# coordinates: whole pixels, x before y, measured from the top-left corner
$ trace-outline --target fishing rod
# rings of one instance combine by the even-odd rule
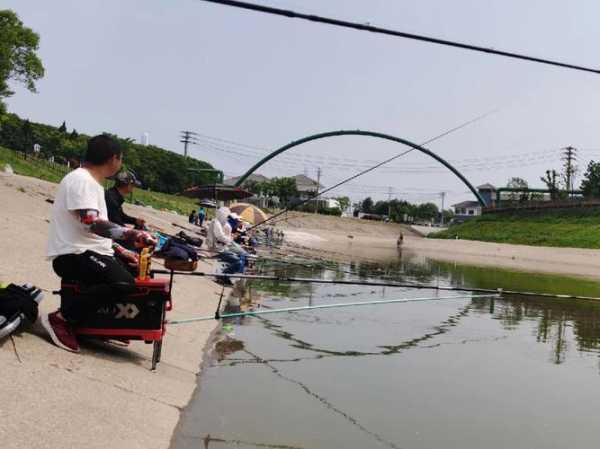
[[[537,63],[555,66],[568,69],[588,72],[599,74],[600,70],[593,68],[537,57],[506,51],[460,42],[437,38],[378,27],[365,23],[352,22],[333,18],[309,14],[300,13],[292,10],[277,8],[269,6],[233,0],[202,0],[206,2],[229,6],[247,10],[291,18],[295,18],[335,26],[408,39],[440,45],[453,47],[471,51],[479,52]]]
[[[500,294],[497,293],[493,294],[487,294],[466,296],[462,295],[443,297],[426,297],[409,299],[405,298],[397,299],[382,300],[351,302],[344,303],[326,304],[311,306],[303,306],[273,309],[244,312],[229,313],[225,314],[220,314],[218,309],[214,315],[175,320],[168,320],[168,324],[183,324],[202,321],[217,320],[221,319],[281,313],[314,310],[320,309],[339,308],[357,306],[377,305],[382,304],[404,303],[430,301],[436,301],[456,299],[471,299],[494,298],[500,298]]]
[[[316,193],[316,195],[301,201],[288,207],[266,219],[266,220],[251,227],[247,230],[252,230],[269,222],[289,211],[315,200],[317,198],[330,191],[380,167],[406,155],[415,150],[415,148],[411,148],[376,164],[349,177],[328,188]],[[419,146],[423,146],[440,139],[469,125],[481,120],[497,112],[501,108],[497,108],[477,116],[469,120],[443,132],[421,143]]]
[[[391,282],[378,282],[355,280],[334,280],[311,278],[285,277],[266,275],[222,274],[224,273],[190,272],[185,272],[162,270],[152,270],[153,273],[162,274],[204,277],[218,277],[234,279],[265,280],[281,282],[296,282],[325,284],[346,285],[356,285],[382,287],[388,287],[437,290],[442,291],[458,291],[482,293],[511,295],[516,296],[533,296],[558,299],[572,299],[581,300],[600,301],[600,297],[581,296],[577,295],[534,292],[507,290],[501,288],[491,289],[464,287],[438,286],[422,284]]]

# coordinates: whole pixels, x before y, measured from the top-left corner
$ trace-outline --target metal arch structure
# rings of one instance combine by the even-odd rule
[[[450,163],[431,151],[419,145],[405,139],[383,133],[361,130],[338,130],[311,135],[291,142],[273,151],[254,165],[238,179],[234,186],[240,187],[246,179],[260,167],[278,155],[292,148],[308,142],[325,138],[340,136],[368,136],[396,142],[403,144],[431,157],[447,168],[463,182],[475,196],[482,207],[486,206],[485,202],[479,193],[467,179],[455,168]]]

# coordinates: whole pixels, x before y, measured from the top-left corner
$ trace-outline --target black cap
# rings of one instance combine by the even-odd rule
[[[135,176],[132,172],[128,171],[122,171],[117,174],[114,177],[116,184],[121,185],[126,185],[133,184],[138,187],[141,187],[141,183]]]

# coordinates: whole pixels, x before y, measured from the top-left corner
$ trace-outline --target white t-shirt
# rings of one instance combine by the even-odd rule
[[[103,188],[85,168],[77,168],[62,179],[59,185],[54,201],[50,225],[47,251],[47,255],[51,260],[60,255],[71,254],[80,254],[88,250],[96,252],[100,254],[112,256],[114,253],[112,249],[112,240],[98,236],[90,232],[81,222],[77,210],[93,209],[98,211],[100,219],[108,220],[107,210]]]

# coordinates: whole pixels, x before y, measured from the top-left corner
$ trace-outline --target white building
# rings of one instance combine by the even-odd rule
[[[454,208],[456,217],[460,217],[462,218],[478,216],[482,215],[482,207],[478,201],[465,201],[451,206]]]
[[[141,137],[141,144],[145,146],[148,146],[150,143],[149,138],[149,134],[148,132],[144,132]]]

